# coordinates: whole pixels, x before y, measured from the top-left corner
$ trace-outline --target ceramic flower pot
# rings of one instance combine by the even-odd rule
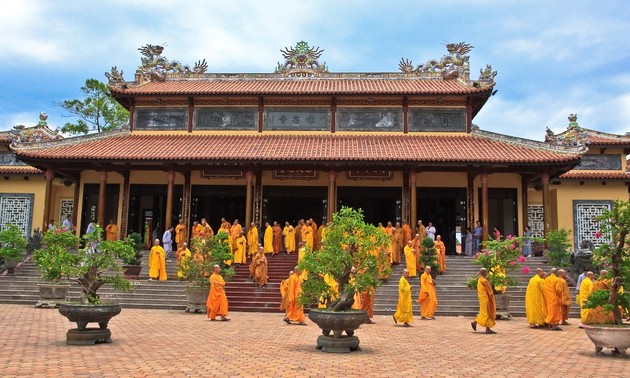
[[[56,308],[58,304],[64,302],[66,298],[68,290],[71,286],[68,284],[41,283],[37,285],[39,290],[40,298],[35,307],[39,307]]]
[[[595,325],[582,325],[589,339],[595,344],[595,349],[596,353],[600,353],[604,347],[614,348],[612,350],[625,356],[626,352],[626,349],[630,347],[630,326]]]
[[[335,312],[316,309],[310,309],[309,314],[309,319],[318,325],[322,331],[323,335],[318,337],[317,348],[324,352],[339,353],[347,353],[353,351],[359,350],[359,339],[354,335],[354,331],[362,324],[369,322],[369,318],[366,311],[361,310],[341,311]],[[343,335],[344,331],[346,335]]]

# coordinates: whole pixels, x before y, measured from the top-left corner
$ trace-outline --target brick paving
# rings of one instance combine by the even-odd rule
[[[73,326],[54,309],[40,309],[18,305],[0,305],[0,376],[77,377],[152,377],[161,376],[184,377],[228,377],[235,376],[258,377],[339,377],[472,376],[564,376],[568,377],[589,376],[618,377],[630,371],[629,357],[612,356],[607,349],[603,355],[596,355],[592,344],[582,330],[577,328],[577,318],[562,332],[529,329],[523,319],[500,321],[495,328],[497,336],[471,331],[468,317],[441,317],[434,321],[422,321],[416,316],[411,329],[395,326],[390,316],[375,316],[375,325],[364,325],[355,333],[360,338],[362,351],[349,354],[326,354],[315,350],[315,341],[320,332],[316,325],[308,321],[308,326],[289,326],[282,321],[282,314],[230,312],[231,322],[210,322],[204,315],[164,310],[125,309],[110,322],[113,343],[90,346],[66,346],[65,332]]]

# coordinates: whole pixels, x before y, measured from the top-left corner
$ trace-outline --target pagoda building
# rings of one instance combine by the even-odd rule
[[[242,224],[291,221],[312,218],[319,224],[327,222],[341,205],[362,208],[368,223],[407,222],[413,227],[419,219],[434,224],[452,253],[464,229],[481,221],[485,240],[493,226],[499,227],[503,234],[519,234],[531,222],[538,232],[566,226],[576,207],[567,201],[603,199],[594,193],[606,188],[605,200],[628,198],[625,155],[630,145],[630,138],[620,137],[617,145],[599,144],[594,131],[589,139],[567,142],[570,138],[549,133],[545,143],[480,130],[472,121],[495,91],[495,73],[489,64],[472,80],[469,70],[470,44],[447,44],[447,54],[417,66],[403,58],[396,72],[333,73],[320,59],[324,51],[302,42],[281,51],[283,59],[272,73],[208,73],[205,59],[191,66],[163,57],[163,46],[147,45],[139,49],[143,57],[132,81],[127,81],[115,66],[107,75],[112,96],[131,112],[127,129],[77,137],[36,142],[12,141],[11,148],[17,159],[41,171],[45,179],[43,211],[33,222],[41,226],[60,216],[56,180],[69,181],[72,190],[63,187],[75,206],[77,224],[83,231],[91,220],[105,225],[111,218],[119,224],[122,236],[135,231],[150,237],[152,230],[161,231],[183,219],[189,228],[193,221],[206,218],[216,231],[220,218],[239,219]],[[621,164],[597,157],[602,154],[619,156]],[[617,169],[591,172],[597,164]]]

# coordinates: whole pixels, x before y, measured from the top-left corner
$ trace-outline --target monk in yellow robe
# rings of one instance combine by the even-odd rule
[[[268,280],[268,261],[266,256],[265,256],[263,248],[259,246],[259,250],[257,254],[253,256],[252,261],[249,266],[250,276],[259,287],[263,287],[267,284]]]
[[[395,324],[402,323],[406,327],[412,327],[409,323],[413,321],[412,306],[411,291],[411,287],[408,281],[409,272],[405,268],[401,277],[399,281],[399,296],[398,300],[397,309],[393,317]]]
[[[298,265],[302,260],[306,252],[305,247],[303,242],[300,242],[298,245]]]
[[[254,255],[258,251],[259,243],[258,238],[259,234],[258,233],[258,229],[255,224],[256,223],[252,222],[249,229],[247,233],[247,255],[250,256]]]
[[[601,324],[614,323],[614,316],[611,310],[607,312],[601,307],[599,306],[591,310],[591,316],[592,318],[591,323]],[[611,290],[612,283],[611,279],[606,278],[608,273],[606,270],[601,270],[598,279],[593,282],[593,291],[604,290]]]
[[[324,282],[334,291],[335,295],[328,297],[320,296],[318,304],[318,308],[327,308],[329,303],[333,301],[337,298],[338,294],[338,284],[334,277],[328,274],[324,274]]]
[[[273,250],[274,254],[278,254],[278,253],[282,252],[283,248],[282,231],[282,229],[276,221],[275,222],[274,220],[272,229],[273,235]]]
[[[330,226],[330,222],[326,223],[328,224],[322,224],[322,225],[319,229],[320,239],[320,243],[323,244],[325,242],[327,233],[328,231],[328,227]]]
[[[405,246],[406,246],[411,239],[412,241],[412,230],[407,221],[404,221],[402,227],[403,234],[403,238],[402,245]]]
[[[160,245],[160,239],[155,239],[154,244],[150,251],[148,260],[149,266],[149,280],[157,279],[161,281],[167,280],[166,266],[165,251]]]
[[[416,269],[419,270],[423,268],[423,266],[420,261],[421,253],[421,240],[419,234],[416,234],[414,238],[412,240],[412,245],[416,262]]]
[[[183,219],[179,219],[178,225],[175,228],[175,241],[178,249],[182,247],[182,245],[186,240],[186,232],[187,228],[185,224]]]
[[[404,253],[405,257],[406,267],[409,273],[409,277],[416,277],[417,273],[416,272],[416,259],[415,254],[413,248],[413,243],[410,239],[404,249]]]
[[[200,224],[200,228],[199,237],[203,238],[212,237],[214,236],[214,232],[211,226],[207,223],[205,218],[202,218]]]
[[[431,266],[426,266],[424,272],[421,276],[421,284],[418,302],[420,306],[421,319],[428,319],[432,320],[435,319],[434,315],[438,304],[437,297],[434,280],[431,275]]]
[[[562,297],[562,325],[571,325],[568,322],[570,307],[572,303],[572,298],[570,290],[568,285],[566,281],[566,271],[562,269],[558,270],[559,278],[559,284],[562,289],[563,294]]]
[[[526,313],[526,317],[530,328],[536,328],[544,326],[546,315],[546,307],[544,297],[544,291],[543,287],[544,281],[542,277],[543,273],[543,269],[537,268],[535,274],[529,281],[526,291],[525,305]]]
[[[113,220],[110,220],[109,224],[107,225],[105,229],[106,233],[106,240],[110,241],[114,241],[117,240],[118,227],[114,222]]]
[[[223,231],[229,234],[231,226],[231,223],[226,220],[225,218],[221,218],[221,222],[219,232]]]
[[[183,242],[181,247],[178,248],[176,256],[177,258],[177,266],[178,268],[177,273],[178,279],[182,280],[187,278],[186,273],[187,268],[188,270],[188,263],[190,260],[192,255],[190,250],[189,250],[186,242]]]
[[[235,248],[234,255],[234,264],[246,264],[247,259],[246,252],[246,247],[247,241],[243,233],[239,234],[234,241]]]
[[[401,227],[399,222],[396,222],[395,226],[393,230],[392,255],[393,253],[392,260],[394,264],[400,264],[401,260],[401,254],[405,246],[403,243],[404,233]]]
[[[296,266],[294,272],[289,279],[287,292],[288,300],[288,304],[286,310],[286,314],[283,320],[289,324],[292,322],[296,322],[300,325],[306,325],[305,318],[303,310],[303,306],[299,305],[299,296],[301,292],[301,284],[302,280],[300,274]]]
[[[224,290],[225,282],[223,278],[220,274],[220,269],[219,265],[215,265],[213,274],[210,277],[210,290],[206,306],[207,308],[207,316],[212,321],[216,321],[216,317],[220,315],[222,321],[229,321],[228,314],[228,300]]]
[[[311,226],[310,220],[306,222],[306,223],[302,228],[301,230],[302,234],[302,239],[305,245],[309,247],[313,250],[314,250],[314,243],[313,230]]]
[[[191,239],[196,239],[201,238],[201,235],[203,231],[203,228],[198,221],[194,221],[193,224],[191,231]]]
[[[593,281],[594,277],[594,273],[590,271],[586,272],[586,277],[582,281],[579,288],[578,304],[580,305],[581,309],[580,311],[581,323],[585,324],[589,324],[594,323],[592,315],[592,309],[581,307],[588,302],[588,298],[593,291],[594,283]]]
[[[434,247],[436,251],[437,255],[437,258],[439,266],[439,273],[441,274],[445,272],[446,270],[446,249],[445,245],[441,239],[441,235],[437,235],[434,243]]]
[[[296,245],[295,230],[293,226],[287,221],[286,220],[285,225],[282,234],[284,238],[285,249],[288,255],[289,254],[294,253],[296,250]]]
[[[491,334],[495,334],[496,332],[490,329],[496,324],[496,303],[492,287],[487,279],[488,272],[486,268],[481,268],[479,272],[479,278],[477,282],[477,290],[479,305],[479,312],[475,320],[471,322],[471,326],[475,332],[478,324],[486,328],[485,333]]]
[[[545,322],[549,329],[556,330],[561,329],[557,326],[562,322],[562,297],[563,293],[562,288],[559,284],[559,279],[557,275],[557,268],[552,268],[549,275],[544,280],[543,289],[546,307],[546,315]]]
[[[282,311],[286,311],[286,310],[288,306],[288,294],[287,296],[288,290],[289,280],[292,275],[295,272],[291,271],[289,273],[289,277],[286,279],[282,280],[279,287],[281,296],[281,303],[279,309]]]
[[[264,253],[269,254],[269,253],[273,254],[274,250],[273,247],[273,230],[269,223],[270,222],[265,222],[265,228],[264,237],[263,241]]]

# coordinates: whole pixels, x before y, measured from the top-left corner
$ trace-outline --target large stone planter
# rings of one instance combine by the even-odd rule
[[[142,267],[141,265],[123,265],[123,273],[125,278],[137,280],[139,277]]]
[[[191,312],[198,313],[196,312],[206,313],[207,311],[206,306],[208,298],[209,292],[209,288],[204,288],[196,286],[188,286],[186,289],[187,299],[188,303],[185,312]]]
[[[45,283],[41,283],[37,285],[39,290],[40,295],[40,299],[35,306],[39,308],[43,307],[46,308],[54,308],[58,307],[59,303],[65,302],[68,290],[71,286],[68,284],[59,284]]]
[[[502,294],[498,293],[500,294],[495,294],[496,308],[496,319],[501,320],[507,320],[513,318],[509,312],[509,306],[511,298],[511,295],[506,294]]]
[[[613,349],[613,353],[619,353],[622,355],[626,355],[626,349],[630,347],[630,325],[621,326],[603,325],[582,325],[587,335],[595,345],[595,351],[599,354],[605,346]]]
[[[318,325],[322,331],[322,335],[318,337],[317,344],[317,349],[321,349],[323,352],[338,353],[347,353],[360,350],[358,337],[354,336],[354,331],[362,324],[369,322],[369,318],[366,311],[360,310],[343,311],[337,312],[314,309],[310,309],[309,314],[309,319]]]
[[[7,275],[14,275],[16,267],[17,267],[20,261],[19,261],[16,259],[5,259],[4,263],[4,267],[7,269]]]
[[[107,328],[109,320],[121,312],[121,308],[119,304],[104,304],[96,305],[92,304],[66,303],[59,304],[59,312],[71,322],[76,322],[78,328],[67,331],[67,339],[66,343],[69,345],[90,345],[100,343],[111,343],[111,331]],[[99,328],[87,328],[87,323],[98,323]]]

